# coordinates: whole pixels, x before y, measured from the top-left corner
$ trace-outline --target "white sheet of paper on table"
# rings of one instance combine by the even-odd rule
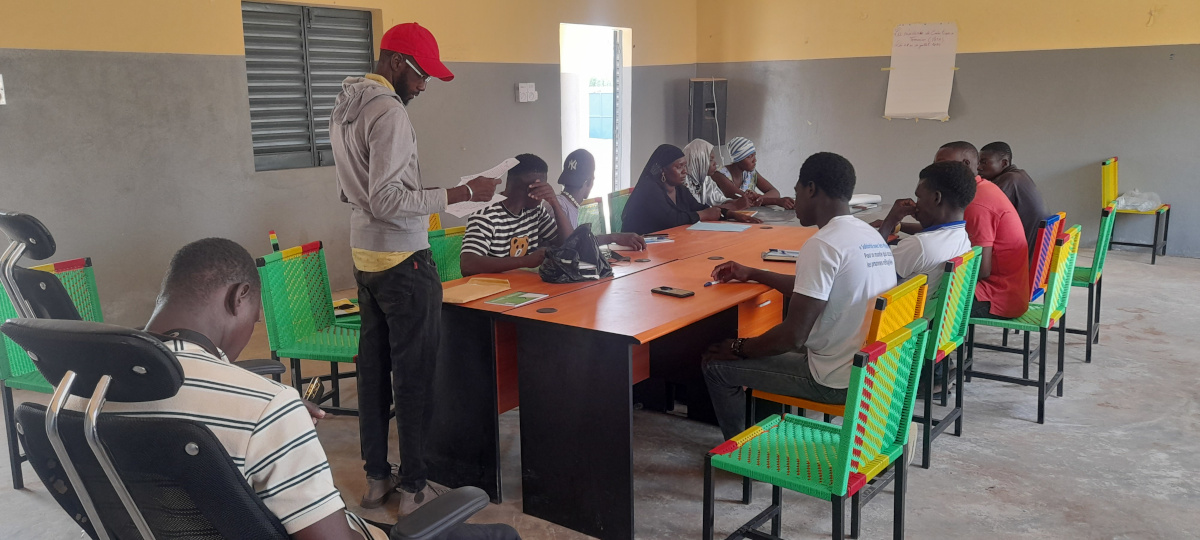
[[[849,202],[849,205],[856,206],[876,205],[882,202],[882,198],[880,195],[860,193],[854,193]]]
[[[894,30],[891,63],[884,116],[890,118],[910,118],[944,120],[948,119],[948,108],[953,83],[957,38],[957,27],[954,23],[898,25]]]
[[[498,190],[490,201],[466,201],[448,205],[446,211],[455,216],[461,218],[474,214],[492,204],[507,199],[499,191],[499,185]],[[460,186],[479,176],[504,180],[508,171],[519,163],[516,158],[508,158],[499,164],[485,171],[473,175],[463,176],[457,185]]]

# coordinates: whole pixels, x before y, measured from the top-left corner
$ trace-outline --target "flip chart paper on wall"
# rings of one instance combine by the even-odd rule
[[[957,29],[954,23],[898,25],[893,34],[892,58],[884,116],[889,118],[948,119],[948,109],[953,81],[957,39]]]

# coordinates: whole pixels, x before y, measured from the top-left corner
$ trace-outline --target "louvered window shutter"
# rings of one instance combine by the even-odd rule
[[[242,2],[253,153],[256,171],[331,165],[333,161],[328,132],[329,116],[343,79],[348,76],[359,76],[370,71],[373,58],[373,43],[370,13],[362,11]]]

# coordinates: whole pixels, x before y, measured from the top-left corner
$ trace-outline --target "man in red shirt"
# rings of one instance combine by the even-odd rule
[[[968,235],[972,244],[983,248],[975,300],[971,316],[976,317],[1005,318],[1017,318],[1026,312],[1030,299],[1028,246],[1021,220],[1009,199],[994,183],[977,176],[976,195],[964,213]],[[957,141],[941,146],[935,157],[935,162],[948,161],[961,161],[974,171],[979,161],[978,150],[966,141]]]

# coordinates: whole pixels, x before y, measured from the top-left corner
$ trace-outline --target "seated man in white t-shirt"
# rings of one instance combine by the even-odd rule
[[[729,261],[716,267],[711,275],[716,281],[758,281],[792,297],[785,321],[757,337],[723,341],[710,347],[703,360],[704,374],[722,432],[729,439],[744,430],[745,387],[827,403],[845,403],[854,353],[861,349],[869,328],[869,310],[876,297],[897,284],[892,252],[873,227],[851,215],[849,202],[857,182],[852,164],[840,155],[824,152],[811,155],[801,168],[795,190],[795,212],[803,226],[818,226],[820,230],[801,247],[794,276],[760,270]]]
[[[945,262],[972,249],[965,225],[964,212],[975,196],[976,184],[973,172],[962,162],[938,162],[928,166],[919,173],[919,181],[915,191],[916,199],[898,199],[879,228],[880,234],[886,239],[905,216],[913,216],[920,224],[923,230],[899,241],[892,249],[897,276],[902,281],[921,273],[927,274],[930,293],[940,287]]]

